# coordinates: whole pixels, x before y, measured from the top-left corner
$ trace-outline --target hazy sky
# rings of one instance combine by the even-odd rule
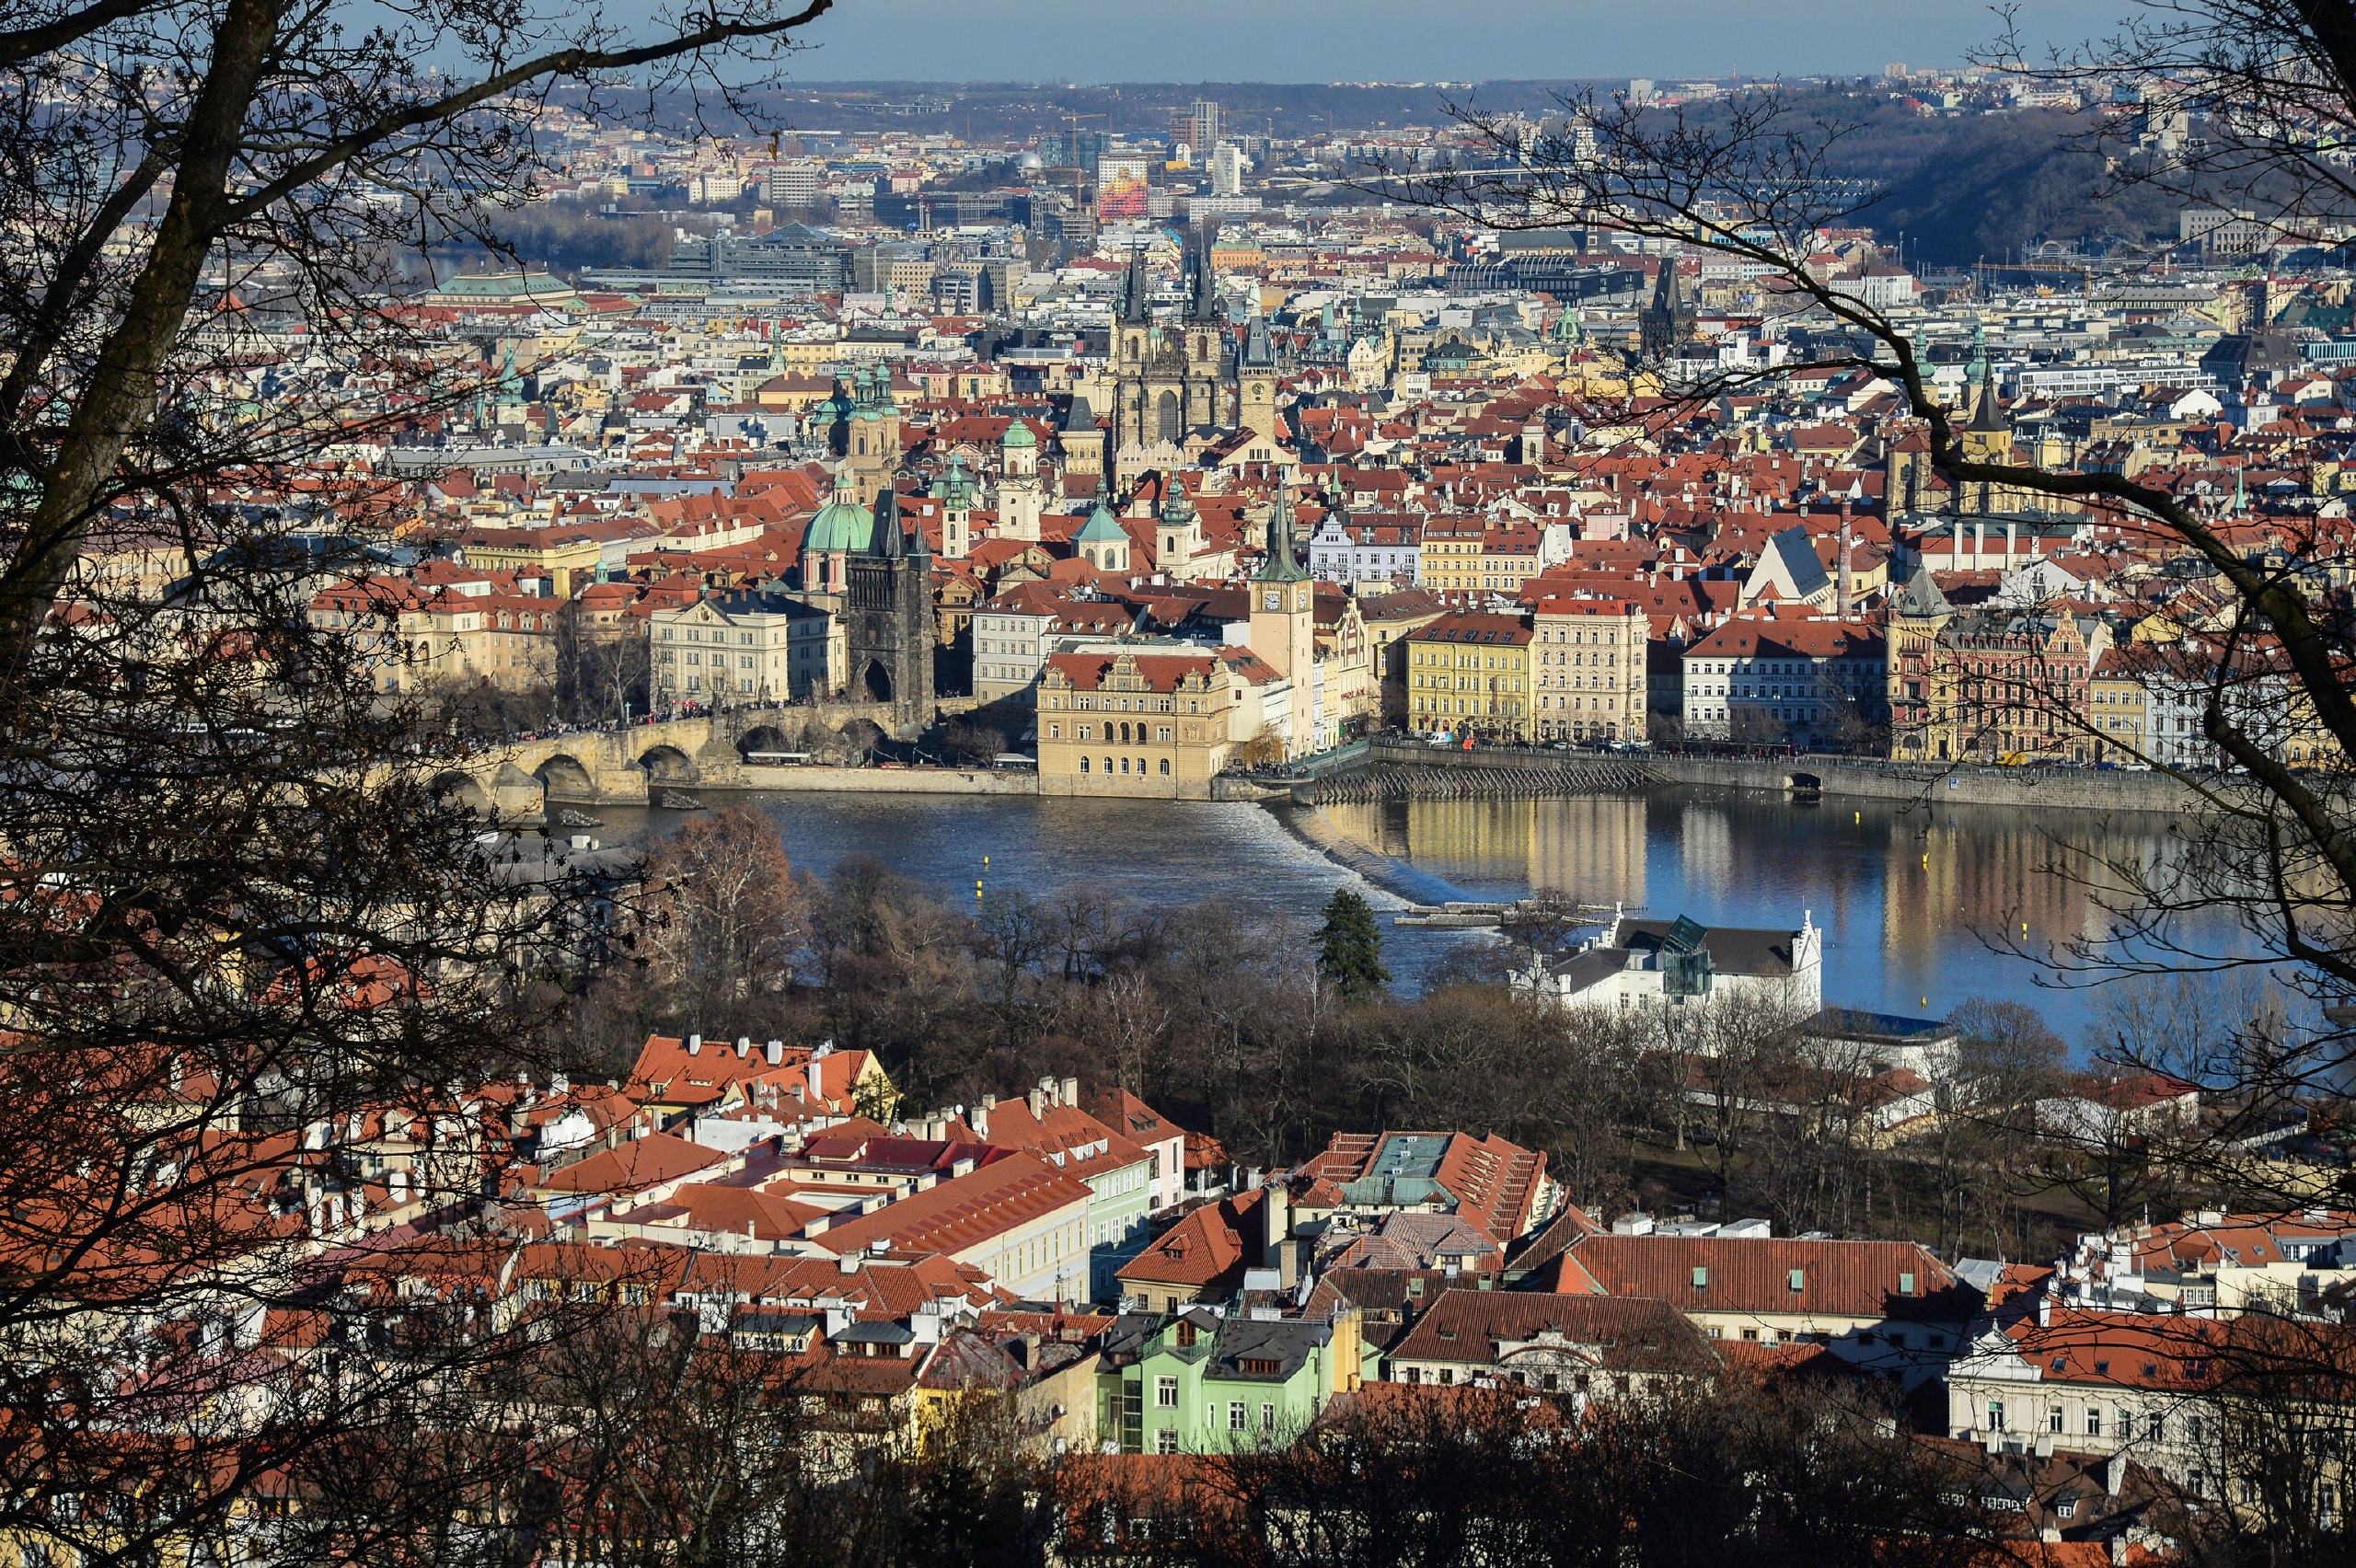
[[[843,0],[805,36],[824,47],[801,58],[792,74],[802,80],[1335,81],[1754,75],[1877,71],[1884,63],[1956,63],[1996,30],[1993,14],[1982,5],[1898,0]],[[2133,7],[2134,0],[2027,0],[2020,10],[2027,33],[2083,38]]]

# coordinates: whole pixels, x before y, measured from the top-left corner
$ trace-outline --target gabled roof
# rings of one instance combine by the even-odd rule
[[[913,1193],[873,1212],[831,1225],[812,1240],[837,1254],[880,1245],[894,1252],[957,1254],[1008,1230],[1072,1205],[1086,1205],[1091,1194],[1087,1185],[1031,1155],[1016,1153],[921,1192]]]
[[[1682,1311],[1831,1316],[1865,1319],[1967,1320],[1979,1306],[1979,1294],[1960,1286],[1949,1267],[1919,1244],[1904,1241],[1602,1235],[1578,1240],[1568,1252],[1611,1295],[1658,1297]]]
[[[1123,1281],[1197,1287],[1239,1287],[1253,1250],[1247,1244],[1247,1235],[1256,1235],[1260,1221],[1252,1215],[1265,1199],[1265,1189],[1255,1189],[1193,1211],[1117,1272]]]
[[[1389,1351],[1392,1360],[1496,1364],[1517,1349],[1544,1340],[1586,1352],[1600,1369],[1703,1373],[1716,1366],[1715,1358],[1697,1328],[1666,1302],[1640,1297],[1550,1294],[1531,1291],[1488,1291],[1461,1287],[1446,1291]]]

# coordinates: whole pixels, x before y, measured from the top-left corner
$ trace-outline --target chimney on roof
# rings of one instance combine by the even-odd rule
[[[745,1059],[749,1052],[751,1043],[749,1036],[740,1035],[734,1043],[735,1054],[740,1061]]]
[[[1068,1076],[1061,1080],[1061,1102],[1068,1107],[1076,1107],[1080,1104],[1079,1078]]]
[[[1265,1184],[1261,1203],[1263,1217],[1263,1267],[1278,1269],[1285,1287],[1288,1289],[1297,1283],[1296,1264],[1288,1243],[1290,1236],[1292,1216],[1288,1186],[1282,1179],[1271,1179]]]
[[[781,1065],[782,1044],[780,1040],[773,1038],[767,1042],[765,1052],[766,1061],[772,1066]]]
[[[2106,1460],[2103,1470],[2103,1479],[2106,1493],[2115,1497],[2120,1493],[2125,1480],[2128,1461],[2126,1453],[2122,1450],[2115,1452]]]
[[[1850,503],[1844,500],[1840,508],[1839,554],[1837,572],[1837,595],[1836,615],[1839,619],[1846,620],[1852,616],[1854,605],[1854,575],[1852,562],[1852,511]]]
[[[996,1104],[996,1097],[992,1095],[984,1095],[968,1118],[969,1124],[977,1136],[987,1139],[989,1135],[989,1116]]]
[[[1045,1090],[1035,1087],[1026,1093],[1027,1107],[1034,1121],[1043,1120],[1046,1105]]]
[[[687,1053],[691,1056],[697,1055],[699,1052],[702,1038],[699,1033],[691,1033],[687,1036],[685,1044]]]
[[[824,1096],[823,1084],[823,1071],[819,1058],[814,1055],[806,1066],[807,1095],[813,1102],[823,1101]]]

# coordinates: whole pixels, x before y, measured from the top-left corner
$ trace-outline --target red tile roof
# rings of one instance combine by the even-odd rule
[[[1005,1232],[1076,1204],[1084,1207],[1091,1195],[1087,1185],[1032,1155],[1017,1153],[889,1204],[872,1213],[833,1224],[812,1240],[837,1254],[862,1248],[888,1247],[893,1253],[954,1255]]]

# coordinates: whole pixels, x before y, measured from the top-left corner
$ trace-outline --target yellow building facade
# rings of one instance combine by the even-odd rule
[[[1408,635],[1407,693],[1410,723],[1417,731],[1520,741],[1534,739],[1531,663],[1533,628],[1519,616],[1483,612],[1459,612],[1443,617]]]

